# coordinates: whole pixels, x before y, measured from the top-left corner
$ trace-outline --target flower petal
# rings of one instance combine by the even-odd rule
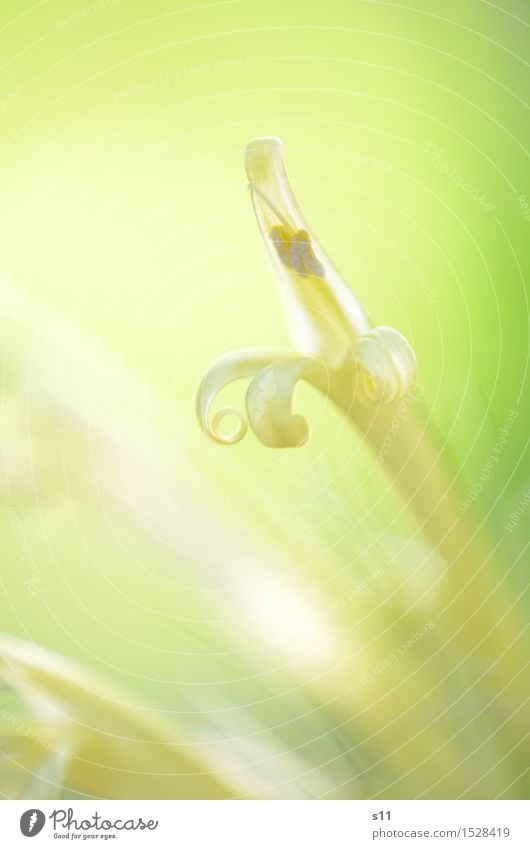
[[[355,399],[364,404],[388,404],[413,393],[417,382],[417,364],[414,352],[405,338],[396,330],[390,327],[382,326],[373,329],[359,338],[351,348],[350,359],[356,369],[356,384]]]
[[[228,407],[219,408],[210,418],[211,408],[217,396],[227,385],[236,380],[248,377],[253,377],[262,369],[276,360],[290,356],[280,349],[252,349],[245,351],[237,351],[224,356],[211,367],[200,384],[196,400],[196,411],[199,422],[204,431],[215,441],[222,444],[232,444],[238,442],[245,436],[247,429],[247,422],[244,416],[236,409]],[[230,433],[221,432],[221,423],[228,417],[234,417],[236,421],[236,427]]]
[[[265,444],[271,447],[296,447],[304,444],[308,440],[309,431],[306,420],[301,416],[292,414],[292,400],[296,383],[303,378],[320,377],[319,384],[325,371],[322,363],[310,358],[290,358],[289,360],[277,361],[263,368],[252,381],[247,392],[247,412],[252,427],[259,439]]]
[[[368,319],[352,291],[342,279],[308,228],[289,184],[284,167],[281,142],[276,138],[257,138],[246,149],[246,168],[258,223],[285,295],[294,338],[302,352],[311,356],[321,356],[332,368],[339,366],[353,341],[370,328]]]

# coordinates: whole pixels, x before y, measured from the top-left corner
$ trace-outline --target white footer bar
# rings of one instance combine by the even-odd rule
[[[365,847],[401,846],[405,849],[425,847],[465,847],[524,849],[530,847],[530,804],[523,801],[146,801],[0,801],[0,844],[6,847],[29,846],[33,847],[87,845],[126,847],[130,846],[250,849],[361,849]]]

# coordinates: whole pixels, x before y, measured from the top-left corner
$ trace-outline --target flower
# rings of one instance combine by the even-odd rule
[[[378,357],[385,333],[371,329],[352,293],[333,277],[324,255],[300,218],[277,221],[266,203],[262,213],[271,216],[267,245],[290,301],[299,352],[253,351],[239,369],[252,380],[248,395],[252,428],[267,445],[299,445],[308,436],[305,420],[289,413],[296,381],[307,378],[341,408],[352,425],[351,442],[362,439],[375,453],[348,451],[348,433],[334,443],[341,474],[302,450],[283,459],[303,467],[301,478],[279,499],[260,500],[263,480],[245,472],[244,491],[231,473],[221,474],[204,454],[200,434],[184,419],[175,446],[174,409],[169,400],[141,382],[97,340],[0,279],[0,315],[4,329],[3,462],[4,529],[2,546],[4,635],[0,634],[0,790],[6,798],[102,797],[235,798],[526,798],[527,682],[526,614],[515,574],[523,555],[512,556],[517,529],[500,541],[490,517],[474,520],[481,505],[461,500],[474,489],[472,479],[458,492],[458,474],[448,460],[452,419],[434,435],[423,403],[391,391],[375,365],[402,360]],[[213,402],[222,385],[223,369],[211,371],[205,381]],[[499,493],[503,524],[518,500],[506,499],[506,476]],[[494,448],[484,441],[485,457],[496,451],[517,413],[511,412]],[[388,391],[375,399],[368,377]],[[318,309],[300,301],[320,297]],[[268,190],[265,195],[279,210],[278,199]],[[237,353],[225,357],[225,374]],[[283,506],[296,511],[292,524]],[[256,207],[263,199],[253,188]]]
[[[247,422],[237,410],[223,408],[212,414],[212,405],[220,391],[233,381],[242,378],[252,378],[246,397],[248,421],[260,440],[270,447],[294,447],[307,442],[309,430],[305,419],[292,413],[293,392],[298,381],[304,379],[325,393],[348,413],[358,406],[385,406],[413,394],[417,380],[416,358],[410,345],[397,330],[386,326],[372,327],[361,305],[337,272],[305,222],[289,184],[284,168],[281,142],[275,138],[258,138],[246,149],[246,166],[256,217],[285,298],[294,338],[301,354],[273,349],[263,349],[235,352],[224,357],[213,365],[201,383],[197,398],[198,419],[205,432],[216,441],[229,444],[241,440],[247,431]],[[221,430],[222,420],[229,415],[236,416],[237,427],[228,435]]]
[[[246,150],[246,164],[256,216],[286,300],[292,331],[302,355],[272,349],[230,353],[214,364],[203,379],[197,395],[198,420],[208,435],[219,443],[239,442],[247,430],[247,422],[237,410],[223,408],[211,415],[212,404],[220,391],[235,379],[252,377],[246,397],[247,418],[260,441],[271,447],[301,446],[309,438],[306,419],[291,412],[295,384],[303,377],[341,408],[374,451],[380,465],[402,496],[404,507],[417,521],[417,532],[430,547],[430,555],[446,565],[436,587],[434,617],[444,616],[449,641],[458,636],[459,653],[465,658],[474,658],[479,647],[481,657],[492,661],[481,683],[499,696],[498,701],[517,728],[522,692],[508,692],[522,662],[519,646],[523,625],[518,615],[506,616],[514,602],[497,580],[504,561],[483,522],[463,511],[458,470],[445,458],[442,443],[429,425],[429,417],[422,404],[403,404],[413,394],[417,381],[417,362],[411,346],[397,330],[385,326],[371,327],[363,308],[332,265],[305,222],[292,193],[284,170],[280,140],[271,137],[254,140]],[[223,434],[219,425],[227,414],[236,415],[238,424],[233,433]],[[503,620],[502,635],[496,625]]]

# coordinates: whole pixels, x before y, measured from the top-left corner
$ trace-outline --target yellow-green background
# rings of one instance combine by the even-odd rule
[[[126,414],[111,392],[132,372],[145,480],[115,473],[118,489],[131,488],[132,511],[124,520],[97,483],[117,458],[99,456],[87,494],[77,497],[75,467],[93,462],[82,439],[61,468],[63,435],[57,421],[35,447],[36,424],[25,414],[41,390],[38,370],[26,369],[18,382],[22,417],[38,456],[36,475],[24,463],[1,495],[6,505],[15,502],[44,587],[42,597],[28,594],[14,522],[5,519],[2,548],[2,629],[76,658],[144,696],[201,733],[220,720],[223,737],[247,733],[254,741],[241,760],[260,760],[260,730],[273,728],[278,749],[300,746],[313,771],[330,762],[321,784],[306,791],[293,763],[260,773],[249,794],[274,786],[276,795],[325,794],[371,794],[395,782],[388,792],[416,796],[433,781],[411,759],[412,775],[401,780],[402,764],[367,768],[383,757],[389,740],[368,739],[365,728],[324,709],[336,683],[304,686],[322,674],[327,660],[307,659],[308,633],[325,642],[304,604],[329,605],[379,565],[381,553],[354,559],[391,527],[392,539],[404,539],[411,527],[367,449],[325,402],[302,388],[296,395],[312,426],[311,442],[302,450],[271,452],[250,436],[240,445],[227,449],[209,444],[195,423],[194,393],[212,359],[235,347],[290,344],[278,291],[253,216],[243,168],[243,148],[256,135],[277,135],[283,140],[290,178],[309,222],[375,322],[396,327],[413,343],[420,368],[421,388],[448,460],[462,471],[463,495],[480,475],[511,409],[520,414],[477,507],[498,535],[529,483],[526,463],[528,310],[525,282],[530,266],[530,225],[516,198],[530,194],[528,159],[530,6],[524,0],[396,3],[337,0],[321,3],[244,0],[240,2],[11,2],[0,7],[0,272],[33,303],[37,323],[48,324],[41,304],[89,335],[88,362],[96,339],[118,358],[110,395],[99,399],[97,381],[79,376],[90,397],[83,421],[107,414],[119,433]],[[424,155],[427,144],[441,148],[441,161],[495,205],[490,212],[469,197]],[[510,587],[516,599],[524,581],[521,529],[511,536]],[[160,479],[149,460],[157,416],[164,435],[164,463],[172,484]],[[372,583],[375,598],[396,584],[406,612],[412,588],[390,571]],[[432,718],[454,699],[459,683],[451,678],[428,714]],[[351,605],[334,626],[347,643],[358,611]],[[368,769],[362,790],[353,782],[349,751],[355,739],[361,741],[351,758]],[[477,710],[472,700],[456,711],[452,733]],[[66,334],[57,343],[67,371],[74,350]],[[298,636],[284,630],[299,602],[301,622]],[[503,792],[502,777],[495,786],[477,784],[470,794]],[[429,616],[421,613],[398,632],[404,637]],[[1,360],[9,371],[10,351],[8,325]],[[30,363],[38,363],[43,353],[29,339]],[[481,752],[472,766],[476,779],[485,770]],[[413,693],[424,686],[413,665]],[[371,596],[364,593],[361,611],[370,613]],[[451,781],[431,792],[451,794]],[[227,394],[242,402],[243,387]],[[473,783],[463,776],[458,793]]]

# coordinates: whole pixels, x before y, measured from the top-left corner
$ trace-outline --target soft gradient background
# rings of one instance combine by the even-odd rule
[[[131,702],[147,703],[176,725],[186,745],[199,751],[203,768],[227,779],[226,795],[381,797],[525,795],[524,723],[511,727],[490,703],[496,694],[472,689],[486,658],[477,650],[461,680],[463,649],[440,627],[354,697],[344,695],[349,685],[440,612],[431,598],[438,568],[364,442],[326,402],[302,386],[296,400],[311,422],[312,438],[304,449],[271,452],[251,436],[233,449],[212,445],[197,428],[193,404],[198,381],[213,358],[237,347],[290,344],[279,295],[253,216],[243,168],[243,148],[256,135],[278,135],[284,143],[290,177],[308,220],[376,323],[393,325],[412,341],[420,366],[421,388],[444,458],[461,478],[463,498],[477,482],[511,410],[518,413],[497,463],[471,508],[503,547],[503,588],[523,629],[527,513],[511,532],[504,529],[530,485],[527,458],[528,275],[530,268],[530,221],[517,197],[530,194],[528,137],[530,7],[525,0],[407,3],[330,0],[326,4],[249,0],[231,2],[4,0],[0,12],[0,270],[3,280],[2,376],[2,631],[75,659],[123,687]],[[111,783],[86,790],[96,796],[131,792]],[[454,182],[451,172],[485,198],[482,204]],[[8,774],[1,788],[6,797],[21,793]],[[226,397],[241,404],[245,389],[236,387]]]

